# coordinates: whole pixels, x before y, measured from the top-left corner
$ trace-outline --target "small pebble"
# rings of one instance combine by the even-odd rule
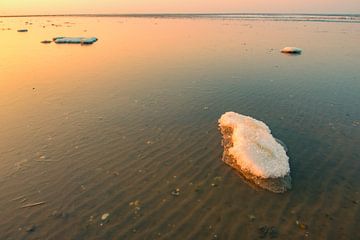
[[[253,221],[257,218],[253,215],[251,214],[249,215],[248,216],[248,217],[250,221]]]
[[[129,203],[129,206],[136,206],[134,207],[139,206],[140,202],[139,200],[135,200],[137,201],[133,201]]]
[[[54,210],[51,215],[52,217],[57,218],[61,218],[66,219],[68,216],[68,214],[60,211]]]
[[[296,224],[297,224],[299,228],[304,230],[308,228],[308,226],[307,225],[303,223],[298,220],[297,219]]]
[[[179,196],[180,194],[180,189],[178,188],[176,189],[170,193],[174,196]]]
[[[215,179],[213,180],[218,181],[222,181],[222,177],[218,176],[213,178]]]
[[[259,233],[259,237],[261,238],[265,238],[267,235],[269,231],[269,228],[265,225],[260,227],[259,227],[258,231]]]
[[[36,230],[36,226],[34,225],[32,225],[26,228],[26,232],[34,232]]]
[[[269,231],[270,238],[274,238],[278,237],[278,230],[273,226],[272,226]]]
[[[103,220],[103,221],[107,219],[110,215],[109,213],[105,213],[101,216],[101,220]]]
[[[360,121],[353,121],[352,124],[354,126],[360,126]]]

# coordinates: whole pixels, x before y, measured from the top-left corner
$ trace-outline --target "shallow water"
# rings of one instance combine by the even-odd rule
[[[256,239],[262,236],[258,227],[275,226],[278,239],[335,239],[360,239],[359,147],[360,141],[360,47],[360,25],[356,23],[269,21],[249,21],[242,19],[207,18],[45,17],[33,18],[0,18],[0,213],[0,239]],[[235,111],[263,121],[272,129],[272,134],[286,144],[290,159],[292,191],[280,195],[254,188],[241,179],[236,172],[222,162],[221,136],[216,121],[225,111]],[[56,36],[96,37],[100,40],[91,46],[43,44],[39,42]],[[282,54],[278,51],[285,46],[295,46],[304,49],[303,55],[291,56]],[[42,205],[25,208],[20,206],[45,201]],[[28,28],[28,33],[18,33],[16,29]],[[106,220],[100,220],[104,213],[110,214]]]

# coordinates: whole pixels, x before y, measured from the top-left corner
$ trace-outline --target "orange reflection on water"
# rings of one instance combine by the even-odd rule
[[[216,73],[217,68],[226,71],[258,71],[260,65],[263,71],[286,61],[287,56],[278,53],[285,46],[297,46],[303,48],[308,57],[320,62],[326,60],[318,58],[319,52],[326,53],[333,45],[345,40],[346,36],[337,32],[346,27],[351,30],[351,25],[313,23],[309,26],[300,23],[211,19],[126,18],[120,17],[103,18],[97,17],[88,18],[74,17],[41,17],[37,18],[1,18],[0,28],[11,28],[11,30],[0,30],[0,44],[1,48],[0,61],[0,103],[3,113],[9,112],[1,121],[5,124],[15,124],[14,117],[20,119],[24,112],[31,112],[33,107],[49,98],[70,99],[74,96],[86,93],[88,100],[101,89],[120,89],[124,91],[134,86],[144,88],[163,80],[162,76],[174,76],[174,78],[165,80],[177,84],[174,79],[185,72],[194,75],[194,81],[208,72]],[[91,46],[72,45],[40,44],[42,40],[51,39],[57,36],[96,37],[100,40]],[[333,31],[327,35],[331,40],[320,45],[315,43],[323,40],[323,32],[329,30]],[[356,39],[348,40],[347,47],[357,46]],[[27,27],[30,32],[20,33],[15,30]],[[34,92],[41,89],[42,96],[34,97]],[[298,61],[305,61],[303,57]]]

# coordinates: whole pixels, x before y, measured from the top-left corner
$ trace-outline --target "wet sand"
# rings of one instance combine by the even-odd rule
[[[358,23],[251,21],[240,19],[171,19],[115,17],[107,18],[40,17],[36,18],[0,18],[0,110],[0,239],[258,239],[262,237],[280,239],[360,239],[359,147],[360,93],[359,50],[360,30]],[[225,111],[236,111],[266,122],[272,130],[272,134],[286,144],[290,160],[292,190],[284,194],[274,194],[248,184],[231,168],[222,162],[221,136],[216,121]],[[91,46],[44,44],[39,42],[58,36],[81,36],[96,36],[100,40]],[[303,55],[293,56],[281,54],[279,49],[294,45],[304,49]],[[21,34],[15,30],[24,28],[30,31]],[[100,219],[105,212],[111,214],[104,220]],[[272,226],[276,231],[265,233]]]

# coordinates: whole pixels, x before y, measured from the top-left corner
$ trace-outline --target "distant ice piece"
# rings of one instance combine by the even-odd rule
[[[89,38],[79,37],[56,37],[52,39],[54,40],[54,42],[58,44],[66,44],[64,43],[73,44],[92,44],[98,40],[97,38],[93,37]]]
[[[28,30],[26,29],[21,29],[17,30],[17,32],[28,32]]]
[[[295,47],[286,47],[282,49],[281,52],[283,53],[296,54],[300,54],[302,53],[302,49]]]
[[[49,44],[53,41],[48,40],[44,40],[42,41],[41,42],[41,43],[45,44]]]
[[[265,189],[278,193],[284,192],[291,188],[291,179],[290,174],[289,159],[284,148],[271,134],[269,127],[263,122],[250,117],[233,112],[227,112],[220,117],[219,121],[219,125],[223,138],[223,143],[224,148],[223,161],[238,171],[246,179]]]

